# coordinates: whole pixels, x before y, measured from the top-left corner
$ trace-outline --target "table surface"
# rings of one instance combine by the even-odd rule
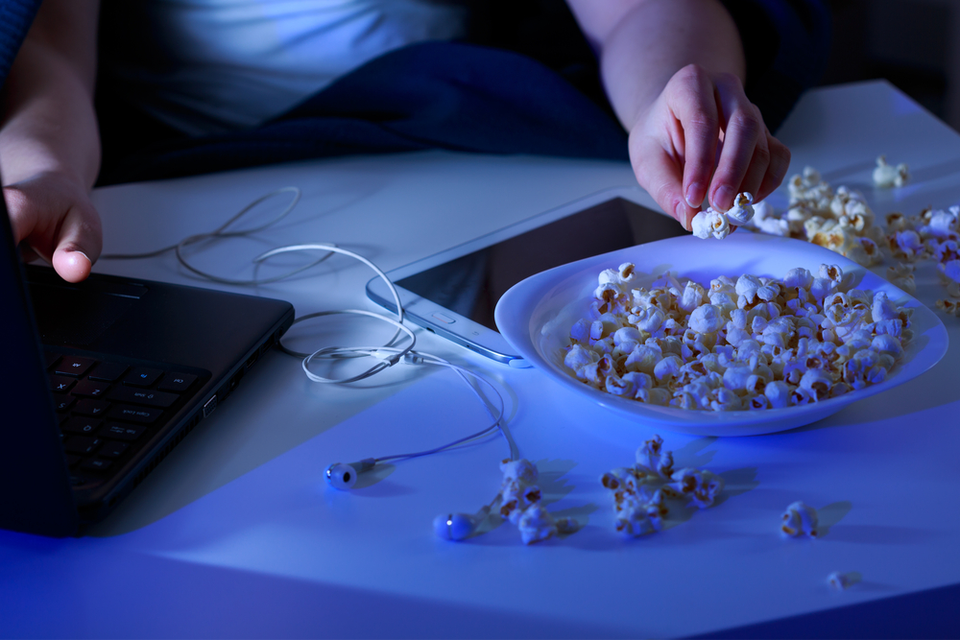
[[[352,493],[327,488],[320,475],[326,465],[436,446],[485,426],[488,418],[453,372],[400,366],[361,384],[338,386],[310,383],[296,358],[271,351],[245,378],[238,391],[171,454],[110,518],[80,539],[58,540],[0,531],[0,635],[7,637],[292,637],[590,637],[723,635],[835,636],[956,635],[960,630],[956,586],[960,581],[960,518],[957,507],[960,320],[937,311],[952,341],[945,359],[922,376],[804,428],[767,436],[717,439],[661,433],[679,466],[707,467],[727,480],[721,503],[712,509],[684,514],[658,534],[627,540],[614,531],[610,499],[597,480],[606,470],[633,463],[634,450],[655,432],[566,393],[534,369],[508,369],[419,331],[418,348],[453,360],[494,380],[506,397],[508,422],[523,456],[538,463],[545,502],[553,514],[575,518],[583,527],[572,535],[527,547],[509,522],[462,544],[439,540],[430,529],[438,513],[475,511],[497,493],[506,446],[497,438],[443,454],[398,463]],[[630,166],[611,162],[428,152],[326,160],[98,190],[94,196],[104,218],[106,252],[149,250],[216,227],[256,197],[285,186],[299,186],[304,198],[288,219],[255,237],[216,244],[196,254],[196,263],[225,277],[250,277],[252,256],[291,242],[336,242],[388,270],[600,190],[634,184]],[[860,188],[877,214],[960,203],[960,136],[884,82],[871,82],[809,91],[778,135],[793,151],[791,174],[811,164],[832,184]],[[299,313],[371,306],[362,286],[372,274],[365,266],[340,256],[285,282],[248,288],[200,283],[169,255],[140,261],[100,261],[98,271],[254,293],[291,300]],[[287,342],[294,348],[376,343],[387,332],[373,323],[341,317],[295,326]],[[816,540],[783,539],[777,532],[781,512],[796,499],[820,509],[822,536]],[[878,190],[869,181],[879,154],[909,165],[914,179],[900,190]],[[930,264],[918,269],[918,298],[930,307],[943,293]],[[863,579],[845,591],[832,590],[825,580],[832,571],[857,572]],[[280,195],[255,213],[263,220],[279,209]]]

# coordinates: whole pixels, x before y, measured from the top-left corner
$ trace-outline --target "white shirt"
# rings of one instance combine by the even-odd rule
[[[144,37],[142,47],[135,38],[121,60],[110,61],[114,71],[144,109],[164,122],[192,135],[252,127],[283,113],[345,73],[382,54],[405,45],[430,40],[448,40],[464,35],[467,14],[463,7],[429,0],[150,0],[124,19],[123,27],[128,34],[151,33],[153,37]]]

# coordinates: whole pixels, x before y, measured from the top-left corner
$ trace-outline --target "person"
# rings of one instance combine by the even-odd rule
[[[815,0],[623,0],[615,1],[567,0],[569,9],[597,57],[600,76],[611,108],[626,135],[626,150],[639,184],[689,231],[691,219],[706,200],[716,209],[728,210],[738,192],[749,191],[760,201],[781,184],[789,167],[790,152],[771,132],[759,107],[747,97],[748,71],[764,74],[781,58],[788,35],[770,16],[784,16],[783,6],[756,21],[755,38],[741,38],[745,12],[763,13],[763,5],[778,1],[806,21],[824,14]],[[44,0],[17,54],[2,89],[2,123],[0,127],[0,172],[15,239],[21,242],[23,258],[48,260],[64,279],[74,282],[85,279],[102,251],[102,227],[89,193],[99,177],[102,154],[96,107],[99,0]],[[767,88],[771,95],[783,92],[787,110],[812,75],[794,74],[804,79]],[[757,41],[767,42],[762,65],[747,66],[749,50],[758,48]],[[785,65],[794,67],[810,50],[794,54]]]

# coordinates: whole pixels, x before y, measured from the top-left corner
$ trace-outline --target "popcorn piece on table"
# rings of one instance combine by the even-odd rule
[[[818,515],[816,509],[799,501],[789,505],[782,516],[781,531],[783,535],[791,537],[808,537],[813,538],[817,537],[818,519]]]
[[[565,518],[554,519],[541,502],[541,491],[536,484],[539,476],[537,466],[526,459],[514,460],[506,459],[501,462],[501,469],[504,475],[500,495],[500,515],[518,527],[524,544],[529,544],[552,537],[558,534],[567,534],[575,532],[580,526],[574,519]]]
[[[524,510],[517,524],[518,528],[520,532],[522,541],[527,544],[547,539],[557,534],[557,527],[553,517],[541,504],[537,503]]]
[[[828,584],[833,588],[841,591],[861,581],[859,572],[832,572],[827,579]]]
[[[915,266],[911,264],[899,262],[894,266],[887,267],[887,280],[901,289],[912,295],[916,292],[916,285],[914,273]]]
[[[880,155],[876,161],[877,165],[873,172],[872,177],[875,186],[883,188],[896,187],[902,187],[909,179],[909,171],[908,166],[904,163],[899,164],[895,167],[887,163],[885,156]]]
[[[663,450],[661,437],[656,435],[637,449],[637,464],[633,467],[615,469],[601,476],[601,484],[612,493],[615,518],[614,525],[617,531],[629,537],[636,537],[660,531],[664,525],[663,519],[669,512],[666,500],[683,500],[689,498],[691,504],[703,509],[712,506],[723,488],[723,479],[709,471],[687,468],[677,472],[673,471],[673,452]]]
[[[948,314],[956,317],[960,317],[960,301],[945,299],[938,299],[936,302],[936,306]]]

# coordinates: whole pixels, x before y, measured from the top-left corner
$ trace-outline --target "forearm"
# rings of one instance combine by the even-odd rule
[[[89,188],[94,184],[99,170],[100,146],[92,95],[93,81],[82,77],[64,55],[43,42],[28,41],[24,45],[4,86],[3,97],[3,121],[0,127],[0,173],[5,184],[12,184],[47,171],[64,173]]]
[[[746,63],[736,24],[718,0],[624,0],[599,3],[595,0],[570,0],[570,4],[584,32],[598,53],[603,81],[612,106],[624,127],[630,132],[639,117],[657,98],[675,73],[690,64],[695,64],[709,71],[733,73],[745,82]]]
[[[93,99],[96,70],[96,37],[100,0],[44,0],[0,93],[0,168],[5,184],[12,184],[45,172],[58,172],[89,189],[96,179],[100,160],[100,145]]]

